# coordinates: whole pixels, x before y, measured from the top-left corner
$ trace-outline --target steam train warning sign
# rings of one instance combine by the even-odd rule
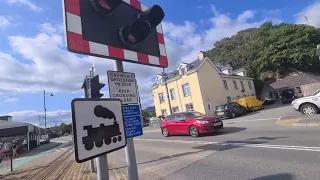
[[[123,113],[122,108],[122,104],[120,99],[91,99],[77,98],[72,101],[72,116],[74,137],[75,157],[76,161],[80,163],[94,158],[117,150],[122,148],[126,146],[126,137],[125,133]]]

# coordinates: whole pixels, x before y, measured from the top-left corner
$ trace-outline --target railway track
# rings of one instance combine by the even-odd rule
[[[73,161],[67,160],[73,153],[74,152],[74,148],[72,147],[65,152],[53,161],[48,164],[49,165],[44,166],[41,168],[37,169],[31,174],[24,179],[28,180],[53,180],[58,179],[58,178],[61,174],[72,162]]]

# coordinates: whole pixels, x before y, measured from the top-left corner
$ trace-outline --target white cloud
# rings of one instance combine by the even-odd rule
[[[40,123],[43,128],[44,124],[44,120],[43,118],[44,114],[43,112],[33,111],[18,111],[14,112],[10,112],[2,115],[9,115],[13,117],[13,121],[18,122],[31,123],[29,124],[39,125],[39,115],[40,117]],[[46,116],[47,118],[47,127],[50,127],[51,125],[65,123],[71,123],[71,111],[67,110],[58,110],[56,111],[48,111]]]
[[[308,19],[309,24],[318,28],[320,27],[320,3],[319,1],[307,7],[300,12],[296,15],[296,19],[295,22],[299,24],[307,24],[307,22]],[[307,20],[306,21],[306,18],[307,16]]]
[[[196,60],[197,54],[201,51],[208,50],[214,47],[214,43],[226,37],[229,37],[235,34],[239,31],[249,28],[258,27],[267,20],[272,20],[277,22],[281,21],[274,17],[271,19],[267,17],[265,19],[258,21],[251,21],[255,16],[256,12],[249,10],[247,10],[238,15],[234,18],[228,13],[221,13],[215,5],[210,5],[213,15],[208,21],[210,26],[206,28],[198,28],[199,24],[187,21],[182,24],[164,23],[164,27],[166,42],[169,42],[171,46],[180,48],[180,56],[171,55],[175,58],[174,61],[179,61],[190,62]]]
[[[30,8],[31,10],[36,11],[38,12],[43,10],[42,8],[38,6],[30,0],[8,0],[8,3],[11,5],[20,5],[18,6],[24,5]]]
[[[244,23],[253,18],[254,16],[254,12],[249,10],[247,10],[245,11],[237,17],[237,21],[240,23]]]
[[[16,102],[20,99],[18,98],[14,98],[4,97],[6,98],[2,101],[12,103],[15,102]]]
[[[8,19],[9,18],[7,18],[4,16],[0,16],[0,28],[3,27],[5,27],[9,25],[10,23]]]
[[[53,25],[49,23],[41,24],[41,33],[34,36],[10,36],[8,40],[14,54],[10,54],[0,51],[0,93],[35,93],[45,89],[50,92],[70,92],[81,91],[82,83],[85,75],[87,75],[93,61],[95,61],[96,73],[100,75],[101,82],[107,84],[106,70],[113,70],[113,60],[84,56],[80,56],[66,51],[61,25]],[[197,54],[202,50],[207,50],[212,48],[215,42],[225,37],[231,36],[241,30],[261,25],[264,21],[247,22],[255,16],[252,11],[245,11],[234,18],[230,15],[221,13],[212,5],[213,16],[205,21],[209,23],[209,27],[200,28],[199,23],[186,21],[182,24],[175,24],[171,22],[164,22],[163,26],[165,34],[166,50],[168,55],[169,67],[168,71],[174,70],[180,61],[190,62],[196,60]],[[163,70],[159,68],[129,63],[124,63],[124,70],[127,72],[134,72],[138,82],[142,105],[145,107],[152,105],[153,99],[150,88],[154,81],[155,75]],[[37,114],[33,111],[26,111],[29,113]],[[63,114],[63,119],[69,118]]]

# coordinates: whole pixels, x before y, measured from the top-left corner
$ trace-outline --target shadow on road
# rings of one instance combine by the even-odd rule
[[[278,174],[270,175],[258,177],[257,178],[249,179],[250,180],[289,180],[294,178],[294,176],[292,174],[288,173],[280,173]]]
[[[239,132],[244,131],[248,128],[240,127],[223,127],[225,128],[221,131],[220,131],[206,135],[203,136],[216,136],[230,134]]]
[[[209,150],[220,151],[224,151],[228,150],[242,147],[246,145],[263,144],[267,143],[270,141],[275,140],[281,138],[288,138],[286,137],[259,137],[255,138],[251,138],[246,140],[240,141],[225,141],[220,143],[214,144],[207,144],[199,146],[193,147],[194,149]]]

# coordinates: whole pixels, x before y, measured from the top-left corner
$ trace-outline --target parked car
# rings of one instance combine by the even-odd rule
[[[275,99],[270,99],[266,97],[265,98],[265,99],[263,103],[263,105],[270,105],[274,104],[277,100]]]
[[[301,112],[302,114],[307,115],[311,115],[318,114],[320,111],[319,112],[320,106],[320,89],[316,91],[310,96],[299,98],[292,101],[291,105],[293,108],[294,109]]]
[[[229,103],[216,106],[215,113],[215,115],[220,117],[223,118],[236,118],[234,117],[242,115],[246,114],[247,110],[244,106],[238,105],[240,104],[233,102],[231,102]]]
[[[295,98],[295,93],[293,89],[285,89],[287,90],[282,90],[280,94],[280,99],[283,104],[291,103]]]
[[[239,104],[247,109],[247,111],[251,111],[254,112],[252,111],[263,109],[263,102],[259,100],[254,96],[249,96],[241,98],[237,99],[234,99],[233,102],[235,102]]]
[[[223,129],[223,123],[219,117],[213,116],[207,116],[201,113],[197,112],[183,112],[179,113],[175,113],[164,118],[164,119],[161,123],[161,128],[162,134],[166,137],[171,136],[169,135],[187,134],[191,135],[193,137],[197,137],[201,134],[211,133],[216,132]]]

